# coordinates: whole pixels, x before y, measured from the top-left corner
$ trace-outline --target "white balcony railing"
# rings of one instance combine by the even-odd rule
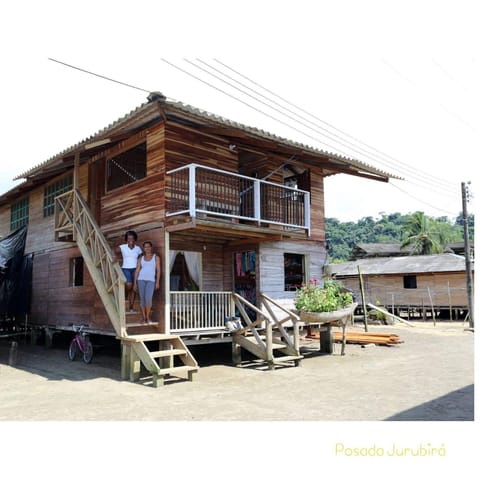
[[[310,228],[310,192],[271,182],[196,164],[190,164],[167,172],[167,216],[183,215],[187,214],[193,218],[205,216],[215,216],[277,225],[290,229],[305,229],[309,234]]]

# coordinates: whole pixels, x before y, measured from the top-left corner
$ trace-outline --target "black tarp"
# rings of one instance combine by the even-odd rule
[[[24,255],[27,227],[25,226],[18,229],[6,237],[0,240],[0,315],[12,316],[17,314],[28,313],[30,307],[33,255]]]

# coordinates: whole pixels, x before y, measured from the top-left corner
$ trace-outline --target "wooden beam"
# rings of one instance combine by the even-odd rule
[[[80,153],[78,150],[75,154],[74,161],[73,180],[73,184],[72,186],[73,190],[77,190],[79,185],[79,177],[80,157]]]
[[[416,326],[415,325],[391,313],[386,310],[376,306],[370,303],[366,304],[371,308],[380,312],[395,319],[412,327]]]

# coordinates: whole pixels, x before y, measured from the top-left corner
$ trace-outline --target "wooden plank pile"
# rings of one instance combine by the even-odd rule
[[[363,345],[367,344],[386,345],[386,346],[404,343],[397,334],[381,333],[359,332],[346,332],[346,343]],[[335,331],[333,334],[333,338],[335,342],[340,343],[342,342],[342,332]],[[308,338],[319,338],[319,332],[315,332],[308,336]]]

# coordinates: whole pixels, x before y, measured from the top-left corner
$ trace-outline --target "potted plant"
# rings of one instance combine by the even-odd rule
[[[322,287],[317,280],[313,279],[305,283],[297,290],[295,298],[295,306],[300,316],[301,321],[320,323],[333,322],[352,314],[356,306],[351,293],[345,290],[342,283],[331,279],[325,280]]]

